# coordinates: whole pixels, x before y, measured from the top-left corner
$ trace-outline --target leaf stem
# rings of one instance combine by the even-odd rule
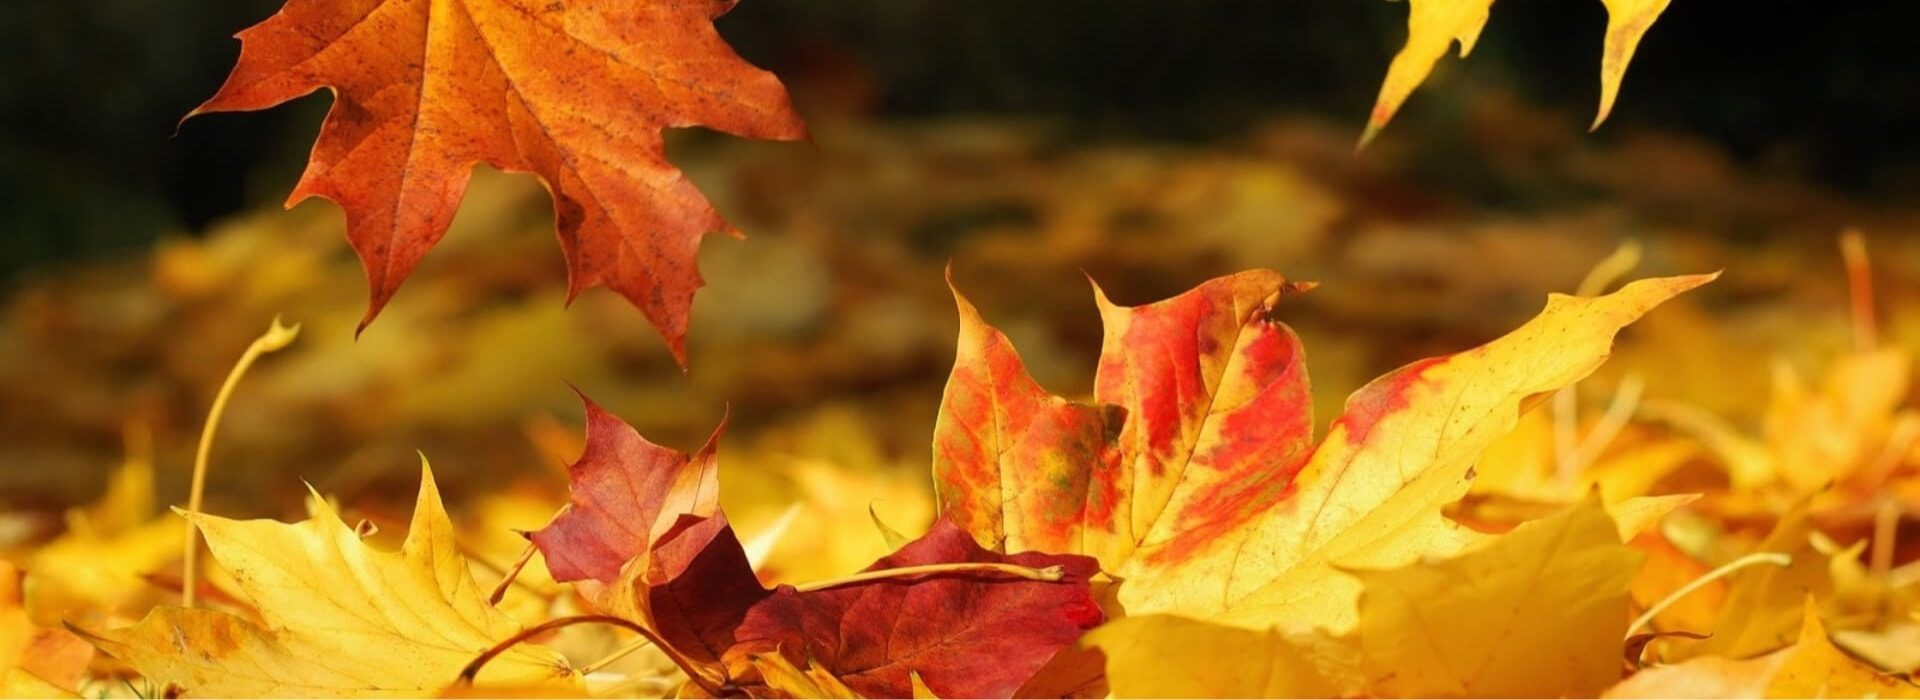
[[[643,635],[602,658],[582,666],[579,670],[582,676],[587,676],[602,670],[623,658],[646,647],[655,645],[654,639]]]
[[[1768,552],[1760,552],[1746,555],[1721,566],[1703,575],[1670,594],[1649,608],[1629,626],[1625,636],[1630,638],[1652,622],[1657,615],[1681,599],[1707,585],[1739,570],[1761,564],[1785,567],[1792,563],[1792,557],[1786,553]]]
[[[529,542],[513,564],[503,573],[503,577],[489,597],[489,604],[497,606],[503,601],[508,591],[516,581],[518,576],[536,553],[537,549],[533,543]]]
[[[964,562],[956,563],[910,566],[862,572],[842,578],[796,585],[796,589],[804,593],[870,581],[951,573],[997,573],[1035,581],[1058,582],[1065,578],[1064,568],[1060,566],[1051,566],[1039,569],[1017,565],[991,562]]]
[[[710,697],[723,697],[723,689],[714,685],[688,661],[675,653],[650,630],[643,626],[620,617],[605,615],[584,615],[554,619],[524,630],[499,642],[479,655],[463,669],[457,681],[461,686],[470,687],[483,667],[515,646],[532,638],[558,629],[581,624],[607,624],[632,631],[660,648],[671,661],[697,685],[707,692]]]
[[[197,558],[198,530],[195,520],[202,509],[209,458],[214,436],[229,400],[240,380],[259,357],[284,348],[297,338],[300,328],[300,323],[289,327],[282,325],[280,318],[275,316],[267,331],[252,342],[231,370],[216,395],[203,428],[196,454],[187,511],[188,526],[183,537],[184,568],[182,577],[183,607],[190,608],[195,607],[197,588]]]

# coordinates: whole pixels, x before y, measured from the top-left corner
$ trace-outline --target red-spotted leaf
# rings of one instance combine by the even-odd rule
[[[1269,271],[1251,271],[1211,281],[1175,298],[1141,307],[1116,306],[1095,289],[1106,330],[1093,405],[1073,404],[1048,393],[1031,379],[1005,335],[985,324],[973,306],[956,292],[961,318],[959,350],[935,429],[934,469],[944,514],[973,533],[983,545],[1004,551],[1033,550],[1093,554],[1111,572],[1143,542],[1215,522],[1190,515],[1243,510],[1253,503],[1272,500],[1298,470],[1311,443],[1310,396],[1299,339],[1275,318],[1280,300],[1311,288]]]
[[[872,581],[807,592],[784,585],[750,611],[739,631],[739,653],[784,653],[797,664],[808,662],[840,679],[852,689],[868,697],[912,697],[915,673],[937,697],[1010,697],[1059,653],[1105,619],[1089,588],[1087,579],[1097,571],[1097,563],[1088,557],[1031,553],[1005,555],[982,549],[960,528],[942,519],[924,536],[870,566],[869,571],[930,564],[969,562],[1005,563],[1034,568],[1063,567],[1067,576],[1056,582],[1029,580],[993,573],[951,573]]]
[[[290,203],[316,195],[337,202],[347,213],[349,241],[364,263],[372,296],[362,326],[377,315],[418,263],[446,232],[476,164],[537,174],[553,194],[560,243],[570,269],[570,295],[604,284],[642,309],[683,363],[688,312],[701,280],[694,257],[701,238],[710,232],[733,232],[705,197],[665,157],[662,129],[700,125],[749,138],[798,139],[806,132],[779,80],[736,56],[712,24],[735,0],[291,0],[279,13],[242,33],[242,55],[222,89],[192,114],[265,109],[328,87],[337,97]]]

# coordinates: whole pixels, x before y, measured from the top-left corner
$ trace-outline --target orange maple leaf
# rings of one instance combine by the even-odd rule
[[[805,137],[805,128],[778,79],[740,59],[717,33],[712,21],[733,7],[735,0],[290,0],[279,13],[239,35],[244,47],[234,71],[216,95],[188,115],[266,109],[325,87],[337,97],[288,206],[316,195],[340,204],[348,216],[348,238],[366,268],[371,298],[360,328],[371,322],[430,248],[446,233],[476,163],[538,174],[554,196],[559,240],[570,269],[569,296],[601,284],[626,297],[646,314],[684,365],[684,338],[693,295],[702,284],[695,258],[700,238],[716,230],[738,235],[664,154],[662,128],[700,125],[744,137],[789,140]]]

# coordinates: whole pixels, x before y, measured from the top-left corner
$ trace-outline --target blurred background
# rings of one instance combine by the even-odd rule
[[[1286,312],[1308,345],[1323,424],[1365,379],[1404,362],[1485,342],[1536,312],[1547,292],[1572,291],[1589,269],[1626,240],[1645,246],[1639,275],[1727,269],[1719,284],[1647,319],[1595,385],[1642,376],[1648,394],[1752,422],[1776,357],[1812,370],[1849,343],[1846,282],[1834,235],[1852,225],[1869,234],[1886,336],[1919,339],[1920,214],[1911,195],[1920,185],[1920,57],[1904,47],[1920,5],[1890,2],[1752,6],[1677,0],[1642,44],[1610,123],[1589,135],[1605,16],[1600,2],[1503,0],[1470,60],[1448,59],[1367,152],[1352,149],[1389,59],[1404,40],[1406,4],[1390,2],[746,0],[719,24],[741,53],[786,81],[817,136],[813,145],[746,142],[693,131],[673,135],[671,153],[750,240],[710,239],[691,339],[691,373],[680,372],[640,313],[600,289],[566,309],[549,199],[530,177],[482,173],[451,232],[362,339],[352,337],[366,294],[337,209],[319,200],[281,211],[330,100],[323,92],[273,111],[176,120],[217,88],[240,48],[228,36],[274,12],[278,0],[10,0],[0,4],[0,510],[0,543],[26,543],[61,530],[60,509],[94,500],[129,453],[154,465],[159,503],[180,503],[205,407],[234,360],[276,313],[306,326],[294,347],[266,359],[240,387],[215,449],[212,510],[235,515],[297,514],[303,479],[345,500],[404,514],[422,452],[470,513],[509,483],[538,503],[565,499],[559,467],[577,447],[575,385],[661,443],[691,450],[728,414],[723,477],[745,530],[779,519],[789,502],[863,515],[870,502],[903,527],[929,518],[926,453],[956,325],[942,269],[1014,338],[1040,382],[1070,397],[1089,392],[1100,330],[1083,270],[1121,303],[1146,303],[1240,268],[1267,267],[1324,284]],[[538,528],[550,505],[502,516],[501,527]]]

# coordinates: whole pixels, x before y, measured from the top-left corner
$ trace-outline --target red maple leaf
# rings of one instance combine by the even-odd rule
[[[739,58],[716,32],[712,21],[733,7],[731,0],[290,0],[279,13],[242,33],[241,59],[220,91],[191,114],[265,109],[327,87],[337,97],[288,206],[315,195],[337,202],[348,215],[348,238],[367,270],[371,300],[360,327],[370,323],[451,223],[475,163],[537,174],[554,196],[560,243],[571,271],[569,296],[603,283],[638,306],[659,330],[683,365],[687,318],[695,291],[703,284],[694,259],[701,236],[716,231],[736,233],[664,154],[662,129],[700,125],[749,138],[800,139],[806,132],[779,80]]]

